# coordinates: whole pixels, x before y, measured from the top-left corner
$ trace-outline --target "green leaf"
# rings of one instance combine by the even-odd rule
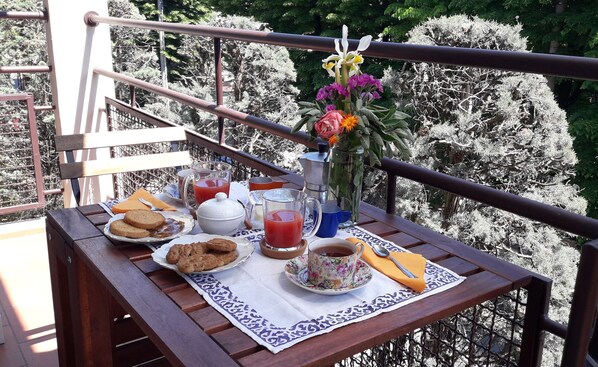
[[[384,145],[384,141],[380,135],[374,131],[373,130],[372,134],[371,134],[373,138],[375,143],[381,146]]]

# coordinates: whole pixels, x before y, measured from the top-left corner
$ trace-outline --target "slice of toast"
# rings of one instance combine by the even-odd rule
[[[123,220],[116,220],[111,223],[109,228],[111,233],[115,235],[131,238],[142,238],[147,237],[151,234],[148,230],[136,227],[128,224]]]
[[[161,214],[147,210],[132,210],[125,213],[124,218],[124,222],[138,228],[148,229],[152,229],[157,227],[164,223],[165,219]]]

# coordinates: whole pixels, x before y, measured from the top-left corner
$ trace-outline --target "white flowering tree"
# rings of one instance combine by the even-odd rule
[[[416,63],[407,66],[404,71],[386,70],[383,82],[400,96],[402,105],[409,108],[416,124],[412,155],[412,163],[585,215],[586,202],[579,194],[579,189],[568,182],[574,175],[576,159],[565,113],[557,105],[544,76],[462,67]],[[398,190],[398,213],[463,242],[554,279],[550,316],[561,323],[567,321],[579,254],[570,237],[561,231],[491,207],[401,179]],[[517,51],[526,51],[526,40],[520,36],[521,27],[504,25],[465,16],[453,16],[430,20],[415,28],[409,34],[409,43]],[[558,365],[561,359],[550,338],[544,354],[544,366]]]
[[[291,127],[299,118],[298,107],[295,101],[298,91],[292,84],[296,78],[296,72],[287,50],[282,47],[226,40],[221,40],[224,83],[224,104],[233,109]],[[179,80],[169,87],[211,102],[215,102],[214,46],[211,38],[184,35],[178,50],[181,60],[178,66]],[[232,122],[227,122],[227,143],[245,151],[284,167],[294,168],[297,164],[297,157],[302,151],[301,146],[286,140],[274,138],[269,134]],[[216,117],[208,113],[169,103],[170,117],[175,119],[179,116],[178,122],[191,126],[201,133],[214,137],[216,129]],[[218,27],[247,29],[260,31],[267,30],[264,24],[255,21],[250,18],[235,16],[222,16],[216,13],[209,20],[207,25]],[[158,113],[162,109],[163,105],[154,105],[152,108]]]

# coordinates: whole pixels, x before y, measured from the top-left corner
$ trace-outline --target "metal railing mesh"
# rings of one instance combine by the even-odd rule
[[[159,193],[163,191],[164,187],[176,181],[176,174],[178,167],[148,170],[137,172],[120,173],[114,175],[114,189],[116,198],[124,198],[130,196],[138,187],[138,182],[146,182],[145,189],[152,193]],[[232,165],[233,177],[234,181],[242,181],[260,173],[229,157],[218,154],[196,143],[187,141],[180,144],[180,150],[188,150],[192,158],[197,161],[206,160],[218,160],[226,162]],[[110,130],[124,130],[150,128],[155,127],[154,125],[119,109],[111,104],[107,105],[109,118]],[[173,145],[166,143],[150,145],[134,145],[112,148],[112,157],[123,157],[142,153],[149,154],[172,151]]]
[[[336,364],[337,367],[355,367],[359,366],[378,367],[401,366],[407,367],[426,366],[450,366],[455,367],[478,366],[517,367],[520,352],[527,293],[524,289],[519,289],[432,324],[353,356]]]
[[[26,104],[26,100],[13,100],[11,101],[0,101],[0,150],[2,154],[0,158],[1,165],[0,176],[0,207],[8,207],[34,203],[38,202],[33,156],[33,148]]]

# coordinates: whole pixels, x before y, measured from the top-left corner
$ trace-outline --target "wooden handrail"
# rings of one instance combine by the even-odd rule
[[[598,80],[598,59],[594,58],[537,53],[494,50],[475,49],[459,47],[433,46],[387,42],[371,42],[369,48],[361,53],[365,56],[416,62],[424,62],[495,69],[589,80]],[[248,30],[163,22],[99,16],[96,12],[88,12],[85,17],[86,23],[90,26],[95,26],[101,23],[177,33],[187,34],[289,47],[310,50],[335,52],[334,43],[334,38]],[[349,40],[350,47],[355,49],[360,41]]]

